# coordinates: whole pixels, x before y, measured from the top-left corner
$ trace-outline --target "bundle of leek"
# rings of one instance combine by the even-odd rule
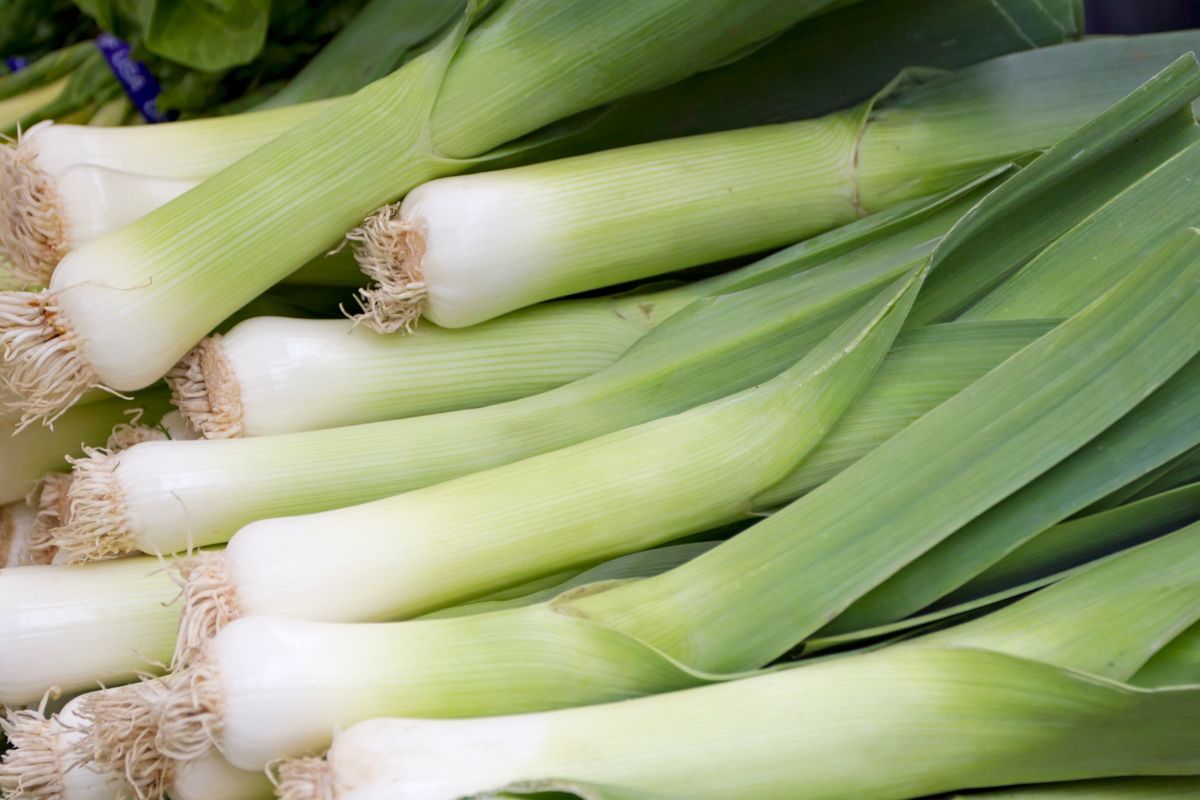
[[[153,383],[223,318],[330,246],[367,213],[428,179],[467,169],[484,153],[556,120],[626,95],[675,81],[720,62],[832,4],[832,0],[688,0],[621,0],[602,4],[565,0],[547,9],[539,0],[504,0],[468,33],[467,27],[479,4],[438,44],[394,73],[348,97],[145,217],[70,254],[58,264],[46,293],[6,294],[0,302],[0,340],[27,417],[52,419],[95,384],[126,391]]]
[[[1200,741],[1194,721],[1200,702],[1199,688],[1139,690],[1126,683],[1199,612],[1189,600],[1200,583],[1200,526],[1193,526],[1089,570],[992,615],[935,634],[877,650],[792,665],[762,675],[691,690],[613,704],[519,716],[469,720],[378,720],[361,723],[336,738],[326,761],[308,759],[283,764],[280,795],[288,800],[457,797],[513,784],[517,792],[595,784],[663,797],[746,798],[769,796],[821,799],[851,796],[895,800],[961,788],[1139,774],[1188,774],[1200,769]],[[873,754],[869,770],[862,767],[863,747]],[[720,748],[722,758],[695,758]],[[798,754],[806,768],[795,769]]]
[[[1200,337],[1184,319],[1200,304],[1195,278],[1200,237],[1187,232],[1095,303],[1038,340],[820,489],[723,544],[658,577],[572,592],[550,603],[511,611],[383,626],[342,626],[247,617],[221,632],[181,676],[157,718],[162,751],[179,758],[208,746],[211,736],[235,766],[254,769],[277,757],[321,746],[331,727],[385,712],[437,717],[500,713],[602,701],[703,683],[716,674],[757,667],[783,654],[898,564],[911,559],[1102,431],[1200,348]],[[108,734],[96,755],[102,765],[146,759],[151,734],[138,729],[122,741]],[[362,582],[339,595],[339,612],[358,602],[380,609],[397,598],[394,582],[366,593]],[[913,486],[940,485],[944,502],[912,504]],[[483,672],[465,655],[486,643],[490,657]],[[875,487],[875,503],[852,502],[864,485]],[[1141,371],[1150,350],[1156,353],[1154,375]],[[108,719],[125,719],[127,708],[116,702]],[[261,677],[278,667],[287,673],[275,682]],[[944,456],[931,462],[924,456],[935,445]],[[857,559],[838,558],[846,547],[854,547]],[[1083,399],[1069,406],[1061,401],[1066,395]],[[264,593],[239,598],[259,603]]]
[[[931,201],[905,205],[797,246],[717,281],[702,300],[668,320],[608,369],[544,395],[488,408],[255,441],[136,447],[120,460],[81,462],[73,500],[87,510],[61,544],[74,552],[177,552],[189,546],[223,542],[243,524],[266,517],[317,511],[368,501],[513,461],[673,413],[764,380],[777,373],[879,285],[910,269],[976,201],[978,188]],[[955,316],[1034,255],[1125,191],[1160,191],[1163,199],[1140,210],[1132,200],[1125,223],[1166,235],[1200,207],[1186,179],[1200,148],[1187,147],[1197,130],[1185,112],[1198,90],[1194,67],[1183,60],[1004,185],[1005,195],[966,219],[914,309],[929,322]],[[946,375],[943,389],[905,398],[903,389],[892,393],[895,413],[869,414],[829,440],[830,445],[759,500],[768,507],[786,502],[810,488],[982,373],[968,369]],[[1115,245],[1109,235],[1099,240],[1081,236],[1074,258],[1090,260],[1109,285],[1116,277],[1106,252],[1137,258],[1149,239]],[[1079,308],[1078,280],[1045,288],[1069,312]],[[1172,184],[1143,184],[1147,173],[1176,176]],[[919,373],[913,374],[898,385],[920,387]]]
[[[784,653],[890,574],[1099,435],[1200,350],[1200,336],[1187,321],[1200,303],[1196,280],[1200,237],[1189,231],[1174,237],[1157,254],[1093,303],[912,425],[835,479],[749,530],[661,577],[567,594],[549,605],[455,619],[348,628],[249,618],[227,628],[203,651],[162,715],[161,739],[176,756],[215,737],[222,752],[240,767],[256,767],[282,755],[320,745],[331,726],[380,713],[384,701],[398,713],[428,716],[498,713],[612,699],[702,683],[714,673],[757,667]],[[393,581],[364,593],[361,582],[339,594],[339,609],[376,616],[401,599]],[[97,756],[110,764],[145,755],[144,746],[130,740]],[[290,684],[267,693],[259,676],[273,664],[286,662]],[[485,641],[492,642],[486,676],[472,668],[462,656]],[[939,504],[911,503],[919,486],[940,486]],[[363,657],[396,647],[422,658]],[[297,710],[293,692],[324,698]],[[238,596],[240,602],[270,603],[265,591]],[[864,486],[874,487],[874,503],[855,503]],[[342,680],[329,682],[331,660],[357,668],[335,668]],[[532,647],[550,647],[543,657],[529,658]],[[846,547],[854,547],[856,559],[838,557]],[[256,727],[263,720],[281,721],[281,727]],[[410,598],[422,575],[402,590]],[[254,648],[270,641],[274,656]],[[254,687],[248,694],[236,688],[243,680]],[[943,455],[932,462],[925,455],[933,448]],[[386,663],[386,678],[371,672]],[[327,604],[312,615],[329,615]]]

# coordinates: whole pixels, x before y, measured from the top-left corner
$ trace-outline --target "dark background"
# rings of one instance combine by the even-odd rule
[[[1200,27],[1200,0],[1085,0],[1087,33],[1142,33],[1181,28]]]

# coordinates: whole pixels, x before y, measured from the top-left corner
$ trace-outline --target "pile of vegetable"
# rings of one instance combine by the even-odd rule
[[[634,800],[1200,797],[1200,125],[1200,31],[1086,39],[1075,0],[370,0],[366,3],[181,3],[88,0],[89,24],[0,40],[42,57],[0,79],[0,95],[24,102],[0,161],[0,419],[13,435],[0,441],[0,797],[45,800],[455,800],[459,798]],[[141,125],[88,125],[56,105],[70,92],[93,115],[127,97],[88,36],[91,24],[130,43],[125,55],[163,79],[186,119]]]

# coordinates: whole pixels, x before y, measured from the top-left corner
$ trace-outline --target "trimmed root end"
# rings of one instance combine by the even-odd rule
[[[313,757],[287,759],[278,766],[277,796],[282,800],[335,800],[332,770],[325,758]]]
[[[198,654],[188,669],[168,675],[162,682],[166,690],[157,706],[157,730],[154,744],[158,753],[173,761],[189,761],[201,757],[212,747],[216,747],[216,736],[220,733],[223,709],[216,666],[211,659]]]
[[[71,460],[74,469],[72,481],[68,491],[69,511],[64,524],[50,532],[56,547],[70,555],[69,564],[112,558],[124,555],[136,549],[136,538],[125,514],[125,501],[116,473],[119,462],[118,453],[92,448],[85,448],[85,457]]]
[[[203,340],[187,354],[166,376],[173,402],[191,427],[201,432],[206,439],[240,438],[243,434],[243,409],[237,377],[225,355],[220,335],[213,335]]]
[[[205,644],[223,628],[241,615],[234,585],[230,579],[224,552],[201,552],[181,560],[178,565],[183,591],[184,607],[181,616],[172,669],[187,667],[201,659]]]
[[[47,292],[0,292],[0,351],[3,355],[6,379],[10,389],[20,398],[12,406],[22,414],[19,430],[39,420],[50,425],[80,399],[89,389],[99,386],[97,378],[82,353],[72,329],[60,312],[53,295]]]
[[[137,798],[147,800],[164,797],[170,780],[171,759],[157,748],[165,698],[169,691],[165,681],[149,681],[91,693],[80,699],[78,713],[83,736],[74,744],[74,757],[97,771],[123,775]]]
[[[55,540],[55,532],[70,521],[70,504],[69,491],[73,482],[73,476],[69,473],[47,473],[27,498],[27,502],[37,512],[29,534],[29,548],[31,563],[48,564],[52,562],[58,550]]]
[[[0,729],[8,740],[10,748],[0,759],[0,795],[10,798],[28,798],[32,800],[58,800],[64,793],[63,776],[64,772],[61,735],[64,731],[56,726],[38,710],[11,711],[6,718],[0,720]]]
[[[10,255],[16,277],[32,285],[47,285],[54,268],[66,253],[66,232],[59,198],[53,180],[36,165],[35,152],[30,144],[36,126],[10,146],[0,146],[0,186],[5,187],[0,199],[0,250]]]
[[[347,240],[355,243],[355,257],[361,269],[376,285],[360,290],[356,299],[363,313],[352,316],[356,323],[364,323],[379,333],[411,332],[421,317],[427,297],[427,285],[420,269],[426,248],[423,233],[402,221],[400,213],[401,203],[382,207],[361,225],[346,235]]]

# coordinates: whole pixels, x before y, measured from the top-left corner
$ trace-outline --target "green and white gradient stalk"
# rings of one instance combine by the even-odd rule
[[[382,336],[346,320],[251,319],[193,349],[168,376],[175,401],[192,425],[210,439],[260,436],[325,429],[489,405],[541,393],[604,369],[651,329],[703,293],[702,286],[688,285],[671,290],[618,297],[565,301],[523,310],[465,331],[426,326],[410,337]]]
[[[380,289],[363,292],[364,321],[382,332],[412,329],[420,315],[443,327],[466,327],[541,301],[785,245],[866,215],[848,181],[862,113],[858,111],[818,120],[747,129],[634,146],[548,163],[433,181],[413,189],[399,206],[384,209],[349,237],[362,242],[358,255],[366,273],[380,282]],[[912,194],[909,198],[947,188],[951,184]]]
[[[911,648],[880,651],[728,683],[611,704],[517,716],[464,720],[375,720],[361,723],[336,738],[325,764],[309,762],[284,768],[283,800],[445,800],[538,780],[591,783],[699,800],[777,797],[798,800],[896,800],[962,788],[1125,775],[1189,773],[1200,769],[1200,689],[1146,691],[1033,661],[986,651]]]

